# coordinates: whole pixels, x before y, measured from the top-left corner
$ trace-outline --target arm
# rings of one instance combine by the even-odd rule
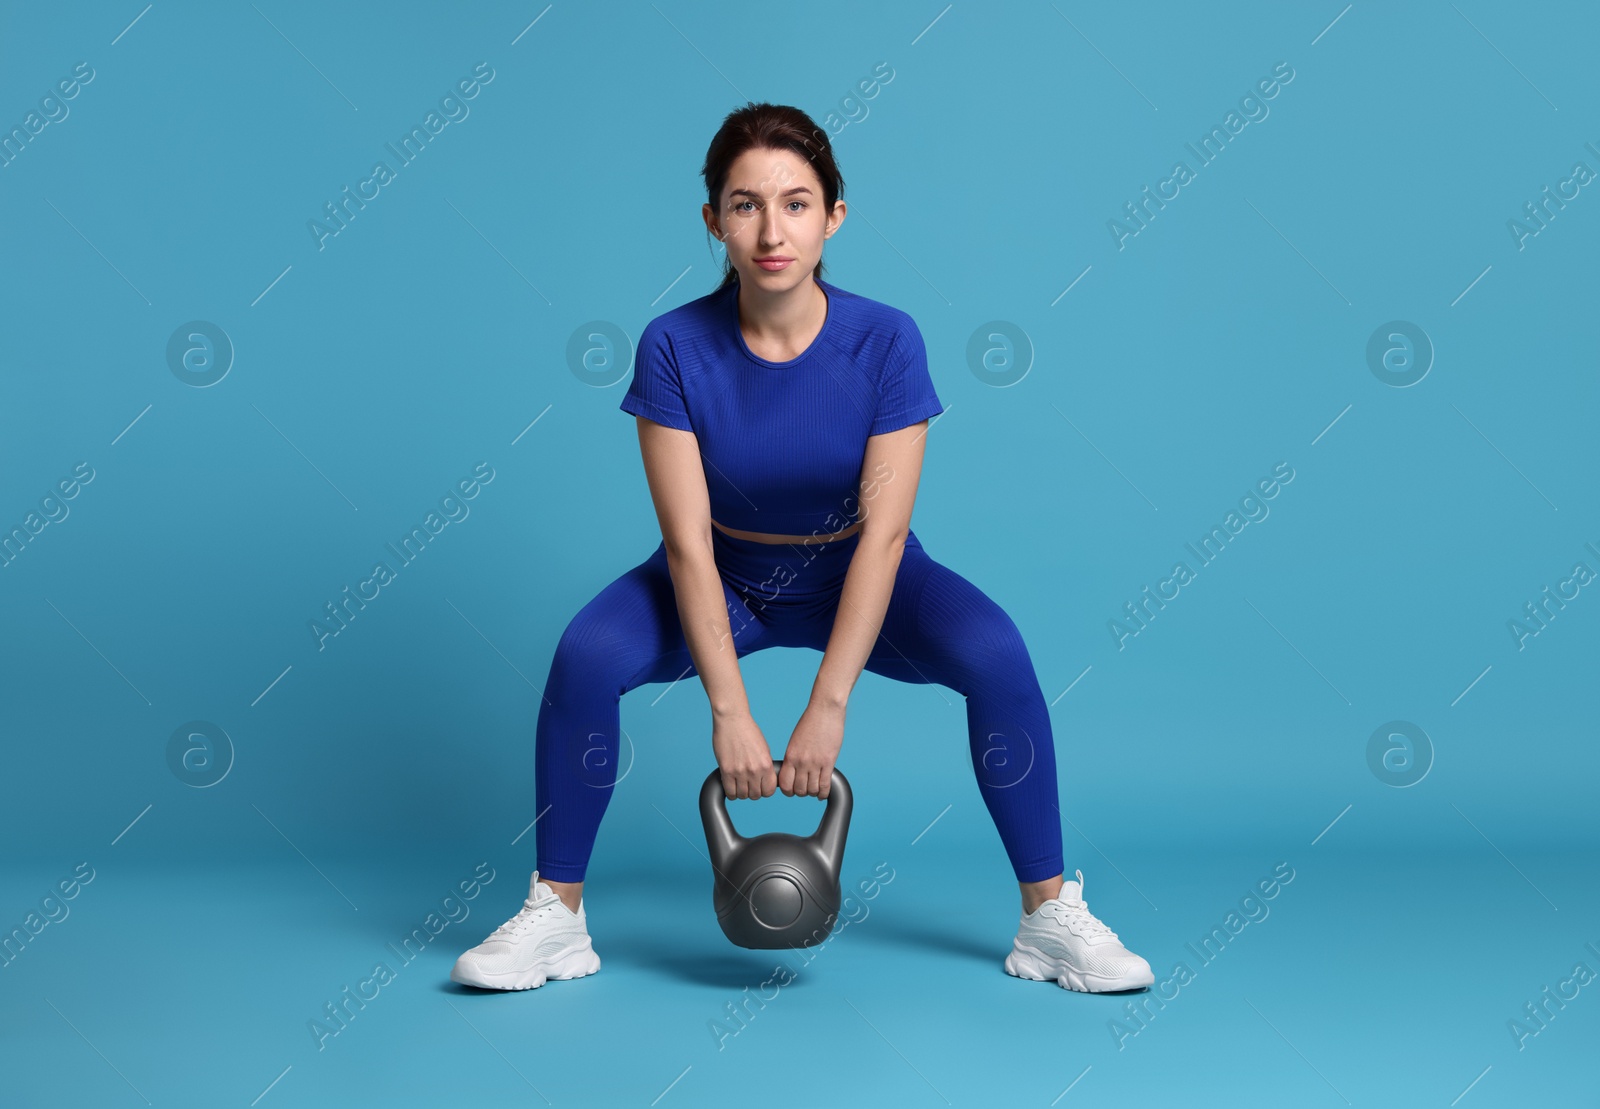
[[[714,561],[708,493],[696,435],[636,416],[642,459],[661,530],[681,624],[690,654],[707,693],[713,716],[713,746],[728,798],[770,796],[777,783],[769,748],[751,714],[736,655],[721,577]]]
[[[808,704],[787,747],[777,787],[785,793],[827,797],[831,775],[842,741],[847,700],[878,638],[893,589],[909,528],[922,465],[928,420],[904,428],[868,438],[860,483],[860,497],[863,520],[858,543],[847,571],[834,623]]]

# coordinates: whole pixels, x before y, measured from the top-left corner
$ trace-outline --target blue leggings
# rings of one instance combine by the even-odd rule
[[[1030,656],[1012,619],[977,587],[927,555],[914,533],[909,534],[881,629],[864,669],[902,682],[943,684],[966,697],[969,745],[977,783],[1019,882],[1039,881],[1064,873],[1052,726]],[[621,761],[620,697],[643,684],[679,681],[697,674],[683,634],[663,542],[650,557],[609,584],[572,618],[555,648],[536,726],[536,856],[541,877],[566,882],[582,882]],[[858,533],[822,545],[778,545],[734,538],[712,528],[714,555],[723,583],[736,657],[773,646],[825,649]]]

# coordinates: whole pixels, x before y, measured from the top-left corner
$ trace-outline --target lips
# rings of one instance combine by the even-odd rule
[[[794,260],[788,257],[769,257],[767,258],[758,258],[754,259],[755,263],[764,269],[772,271],[780,270],[784,268]]]

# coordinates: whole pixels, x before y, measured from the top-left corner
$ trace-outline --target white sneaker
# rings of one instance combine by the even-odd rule
[[[1060,987],[1086,992],[1120,991],[1153,985],[1153,973],[1147,961],[1123,947],[1116,934],[1091,913],[1082,899],[1083,874],[1075,870],[1077,881],[1066,881],[1056,898],[1045,901],[1031,913],[1022,915],[1012,952],[1005,959],[1004,968],[1010,974],[1030,980],[1055,980]]]
[[[582,902],[576,914],[567,908],[550,886],[538,881],[538,872],[534,870],[524,907],[482,942],[458,957],[450,976],[453,981],[482,988],[516,990],[540,987],[549,979],[570,979],[588,975],[600,970],[600,959],[594,951],[586,926],[586,916]]]

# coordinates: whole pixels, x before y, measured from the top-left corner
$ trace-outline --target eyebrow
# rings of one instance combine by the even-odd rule
[[[738,188],[730,191],[730,197],[744,195],[760,200],[766,198],[761,194],[750,189]],[[785,197],[800,194],[811,194],[811,190],[805,186],[797,186],[784,191],[780,195]]]

